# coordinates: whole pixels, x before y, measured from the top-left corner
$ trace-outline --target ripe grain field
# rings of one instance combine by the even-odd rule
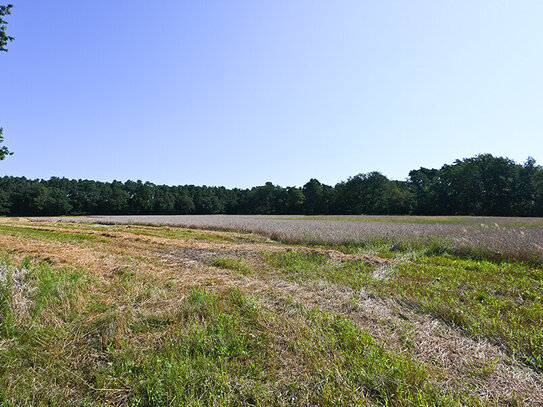
[[[143,216],[46,219],[3,218],[0,223],[0,403],[7,405],[140,405],[344,405],[543,406],[543,268],[541,264],[541,219],[350,217],[320,218],[234,216],[147,217]]]

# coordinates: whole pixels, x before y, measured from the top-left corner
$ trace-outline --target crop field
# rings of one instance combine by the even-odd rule
[[[267,405],[288,406],[543,406],[543,228],[541,219],[492,218],[220,216],[173,216],[87,217],[54,219],[0,218],[0,405],[151,406]]]
[[[305,217],[297,216],[227,215],[196,215],[154,216],[98,216],[67,218],[57,218],[56,220],[106,223],[134,223],[154,225],[169,225],[217,230],[257,233],[264,236],[287,243],[337,245],[378,246],[414,248],[420,245],[424,246],[433,245],[436,250],[444,250],[461,254],[469,252],[473,255],[480,253],[485,257],[508,260],[530,260],[543,261],[543,218],[443,217],[401,216],[325,216]]]

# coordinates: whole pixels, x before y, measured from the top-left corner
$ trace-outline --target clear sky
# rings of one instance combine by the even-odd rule
[[[5,144],[16,153],[0,163],[0,174],[38,178],[58,176],[109,181],[133,179],[168,184],[198,184],[248,187],[270,182],[284,186],[300,186],[313,177],[332,185],[353,175],[376,170],[393,179],[405,179],[412,168],[441,166],[456,159],[487,152],[523,162],[530,155],[543,165],[543,1],[487,0],[397,1],[343,0],[203,1],[77,0],[11,0],[14,5],[7,32],[16,38],[9,46],[9,53],[0,53],[0,126],[4,126]]]

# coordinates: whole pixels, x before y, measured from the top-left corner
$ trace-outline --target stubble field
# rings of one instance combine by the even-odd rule
[[[189,217],[99,217],[56,220],[3,218],[0,223],[0,401],[7,405],[359,405],[431,406],[543,405],[543,269],[541,263],[541,219],[351,217],[331,218],[193,216]]]

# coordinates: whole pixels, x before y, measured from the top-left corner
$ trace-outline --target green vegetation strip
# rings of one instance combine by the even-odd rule
[[[44,230],[37,228],[13,226],[4,224],[0,224],[0,232],[13,236],[17,236],[31,239],[42,240],[53,240],[63,242],[79,243],[98,242],[108,242],[108,239],[105,238],[98,235],[82,233],[72,233],[68,232]]]

